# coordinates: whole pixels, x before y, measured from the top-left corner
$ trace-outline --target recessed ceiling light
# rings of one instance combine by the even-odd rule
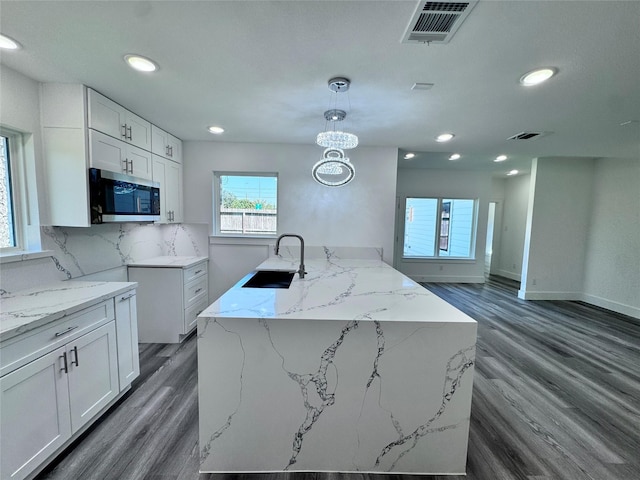
[[[517,175],[519,173],[517,169],[516,171],[515,169],[510,171],[506,174],[509,176]]]
[[[508,157],[505,155],[498,155],[494,161],[495,162],[501,162],[507,160]]]
[[[444,133],[437,136],[436,139],[437,142],[446,142],[450,140],[454,137],[454,134],[450,133]]]
[[[404,159],[409,160],[409,159],[413,159],[416,155],[415,153],[408,153],[404,155]]]
[[[449,158],[449,160],[457,160],[461,158],[461,155],[456,153],[453,153]]]
[[[20,47],[19,43],[7,36],[0,34],[0,48],[10,50],[15,50],[20,49]]]
[[[153,72],[157,70],[157,65],[151,60],[140,55],[128,54],[124,58],[128,65],[134,69],[138,71],[145,72]]]
[[[553,76],[557,71],[553,68],[542,68],[534,70],[523,75],[520,79],[520,83],[525,86],[531,86],[539,84],[547,80]]]
[[[223,133],[225,131],[224,128],[217,126],[211,126],[207,128],[210,133],[218,135]]]

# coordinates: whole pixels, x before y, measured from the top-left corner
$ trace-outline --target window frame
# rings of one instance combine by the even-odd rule
[[[24,214],[29,212],[23,212],[23,205],[28,205],[26,196],[23,188],[24,182],[24,158],[22,134],[0,126],[0,136],[5,137],[7,141],[9,164],[9,184],[11,208],[14,234],[14,246],[0,247],[0,251],[3,255],[12,254],[24,251],[25,237],[23,226],[23,218]]]
[[[0,125],[0,135],[8,138],[10,161],[12,197],[12,206],[14,215],[15,237],[16,247],[0,247],[0,263],[8,263],[49,256],[52,252],[42,250],[36,176],[35,143],[34,134],[9,127],[5,125]]]
[[[278,232],[278,210],[280,190],[278,186],[279,180],[278,172],[237,171],[213,171],[213,181],[212,185],[213,199],[213,236],[217,237],[232,238],[277,238]],[[221,176],[259,177],[264,177],[275,178],[276,182],[276,233],[260,234],[224,233],[220,231],[220,222],[221,190],[220,186]]]
[[[472,263],[476,261],[476,244],[477,238],[479,206],[480,202],[479,198],[469,198],[449,196],[419,196],[405,196],[404,203],[402,230],[400,233],[402,240],[400,247],[400,260],[403,262],[438,262],[461,263]],[[441,227],[442,223],[441,216],[443,201],[468,200],[473,201],[473,209],[471,231],[469,246],[469,256],[441,256],[440,251]],[[436,211],[436,219],[434,233],[434,256],[405,256],[407,203],[410,199],[433,200],[437,200]],[[451,217],[449,217],[449,236],[451,232],[450,227]]]

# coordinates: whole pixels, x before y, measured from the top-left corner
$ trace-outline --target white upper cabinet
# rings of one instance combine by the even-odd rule
[[[151,143],[152,147],[152,153],[174,161],[178,163],[182,163],[182,141],[176,137],[156,126],[152,124],[152,139]]]
[[[151,153],[137,147],[130,145],[99,132],[90,130],[89,135],[90,157],[90,163],[92,167],[130,175],[151,180],[152,178],[152,166]]]
[[[147,121],[107,98],[91,89],[87,89],[88,95],[88,128],[102,132],[108,135],[147,150],[151,150],[151,124]]]
[[[88,172],[90,167],[126,174],[145,179],[154,179],[152,151],[159,151],[158,156],[172,161],[166,168],[161,198],[166,198],[169,203],[164,210],[163,222],[182,222],[182,142],[178,139],[104,96],[85,86],[76,84],[41,83],[41,109],[43,148],[43,165],[47,173],[44,178],[46,197],[44,204],[49,211],[44,215],[48,225],[83,227],[90,227]]]
[[[182,165],[157,155],[153,155],[153,181],[160,183],[160,194],[161,214],[160,223],[179,223],[183,221],[182,198],[182,177],[183,169]]]

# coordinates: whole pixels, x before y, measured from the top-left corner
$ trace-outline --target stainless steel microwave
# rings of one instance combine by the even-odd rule
[[[89,175],[91,224],[97,224],[115,222],[151,222],[160,220],[160,194],[159,183],[144,179],[101,169],[89,168]]]

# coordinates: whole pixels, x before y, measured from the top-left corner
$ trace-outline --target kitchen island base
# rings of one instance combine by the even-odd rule
[[[477,322],[384,263],[370,260],[345,260],[333,259],[308,261],[305,279],[295,277],[289,289],[241,288],[251,273],[204,311],[198,320],[198,354],[200,469],[202,473],[312,471],[430,474],[465,474]],[[258,268],[274,269],[277,263],[270,259]]]

